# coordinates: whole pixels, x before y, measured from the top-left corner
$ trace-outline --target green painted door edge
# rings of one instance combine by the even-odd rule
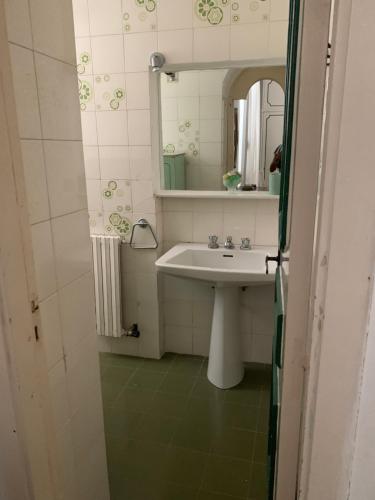
[[[274,306],[275,324],[275,363],[281,370],[282,366],[282,353],[283,347],[284,325],[285,314],[284,305],[283,289],[282,270],[281,266],[279,266],[276,271],[275,282],[275,302]]]
[[[293,124],[295,108],[296,77],[297,67],[298,46],[300,11],[300,0],[290,0],[287,59],[286,70],[286,83],[285,87],[286,91],[285,100],[284,126],[283,135],[283,149],[281,173],[281,180],[279,206],[279,247],[281,251],[285,251],[287,242],[288,204],[289,199],[290,171],[292,155],[293,133]]]

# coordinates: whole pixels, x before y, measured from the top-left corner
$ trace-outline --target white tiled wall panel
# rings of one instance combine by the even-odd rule
[[[103,428],[94,314],[94,305],[84,166],[72,10],[72,3],[68,0],[10,0],[5,2],[17,115],[22,151],[38,298],[41,318],[40,345],[44,349],[49,385],[52,410],[49,424],[56,437],[58,497],[62,500],[82,500],[95,497],[101,500],[109,500],[104,440],[88,440],[83,426],[77,433],[77,416],[85,414],[87,423],[96,422],[95,436],[102,436]],[[84,133],[86,169],[89,178],[100,180],[100,173],[95,106],[86,120]],[[78,20],[76,24],[77,34],[88,37],[81,45],[90,48],[90,28],[86,2],[74,2],[74,12]],[[92,74],[91,55],[87,70]],[[109,21],[102,16],[102,22],[108,26]],[[93,427],[88,424],[87,431]],[[123,38],[120,34],[122,48]]]

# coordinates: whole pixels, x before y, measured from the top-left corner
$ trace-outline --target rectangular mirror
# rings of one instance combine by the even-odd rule
[[[162,155],[160,169],[160,181],[161,189],[170,190],[269,190],[269,172],[278,171],[281,152],[283,129],[285,67],[280,65],[266,66],[260,66],[195,69],[172,71],[163,68],[160,74],[160,119],[159,128],[161,135]]]

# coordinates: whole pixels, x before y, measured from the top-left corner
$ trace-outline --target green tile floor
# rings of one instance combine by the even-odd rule
[[[270,383],[270,369],[262,365],[247,365],[245,377],[240,386],[227,390],[216,389],[206,378],[207,358],[166,353],[161,360],[152,360],[102,353],[100,357],[107,452],[111,494],[111,500],[266,500],[266,467],[268,414]]]

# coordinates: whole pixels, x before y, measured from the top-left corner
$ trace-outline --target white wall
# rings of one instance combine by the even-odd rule
[[[373,496],[375,489],[374,465],[375,461],[375,395],[374,391],[375,383],[375,287],[372,296],[372,305],[368,328],[368,337],[363,374],[362,384],[360,388],[360,401],[357,433],[350,485],[350,491],[349,500],[370,500]]]
[[[209,234],[217,234],[221,245],[227,235],[232,235],[235,244],[240,244],[242,237],[250,237],[252,244],[259,246],[277,246],[278,200],[244,200],[164,199],[162,204],[163,216],[163,246],[164,252],[177,243],[184,242],[207,243]],[[212,286],[196,281],[163,276],[163,316],[165,331],[165,351],[208,356],[214,296]],[[243,360],[248,361],[266,363],[271,363],[272,339],[274,331],[274,319],[273,310],[274,286],[247,287],[241,296],[241,327]]]
[[[82,500],[94,497],[106,500],[109,495],[108,491],[98,358],[96,348],[92,261],[88,225],[88,220],[77,83],[72,9],[70,1],[22,0],[15,2],[8,0],[6,4],[6,13],[19,134],[21,142],[37,289],[41,320],[40,342],[45,350],[53,415],[53,428],[57,443],[58,457],[58,485],[60,498]]]

